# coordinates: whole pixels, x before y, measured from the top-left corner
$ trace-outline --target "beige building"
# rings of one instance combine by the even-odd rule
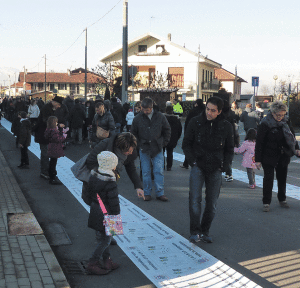
[[[171,41],[171,34],[168,35],[168,38],[163,38],[152,33],[147,33],[133,40],[128,43],[128,66],[132,65],[137,67],[137,74],[134,79],[139,85],[136,90],[145,88],[153,86],[160,76],[168,79],[168,87],[179,89],[177,95],[188,100],[194,100],[198,98],[206,100],[219,90],[219,82],[215,75],[215,68],[221,68],[221,64],[190,50]],[[116,65],[114,66],[122,65],[122,47],[101,58],[101,63]],[[128,92],[130,94],[131,86]]]

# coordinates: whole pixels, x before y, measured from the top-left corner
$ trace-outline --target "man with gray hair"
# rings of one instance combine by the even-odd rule
[[[131,128],[131,133],[137,138],[143,179],[144,192],[145,196],[144,201],[151,201],[152,180],[151,177],[151,162],[153,166],[154,181],[155,187],[156,199],[162,201],[168,201],[167,197],[164,194],[164,164],[163,149],[169,142],[171,135],[171,128],[165,116],[160,112],[153,110],[153,100],[150,98],[145,98],[141,104],[141,111],[133,120]]]

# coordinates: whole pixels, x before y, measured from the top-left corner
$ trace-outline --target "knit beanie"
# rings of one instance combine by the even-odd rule
[[[115,169],[118,163],[118,157],[113,153],[109,151],[103,151],[97,155],[97,158],[99,166],[98,171],[102,174],[107,174],[111,176],[115,176],[114,172],[111,170]]]

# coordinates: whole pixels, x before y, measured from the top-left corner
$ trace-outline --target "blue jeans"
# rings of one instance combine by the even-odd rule
[[[97,241],[98,241],[97,246],[90,259],[92,261],[98,261],[102,258],[105,260],[109,258],[110,257],[109,246],[111,242],[111,236],[107,236],[105,233],[105,232],[96,231],[96,235]]]
[[[190,225],[190,231],[191,235],[202,234],[209,235],[209,231],[210,227],[215,215],[216,211],[216,206],[220,191],[222,176],[221,178],[222,172],[218,170],[212,172],[206,173],[199,168],[196,165],[191,168],[190,179],[189,203]],[[205,207],[203,215],[201,221],[202,188],[205,182]]]
[[[140,149],[140,158],[142,171],[143,181],[144,191],[144,195],[151,195],[152,188],[151,169],[151,163],[152,161],[153,168],[154,180],[156,197],[160,197],[160,196],[164,195],[164,160],[163,153],[162,151],[153,158],[150,157],[150,155],[143,153]]]

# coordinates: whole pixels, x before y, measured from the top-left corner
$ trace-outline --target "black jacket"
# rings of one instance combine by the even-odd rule
[[[187,160],[190,165],[193,166],[195,162],[199,168],[206,172],[211,172],[220,169],[226,171],[234,154],[234,148],[233,129],[231,124],[227,121],[223,119],[220,114],[214,121],[208,121],[204,112],[196,117],[192,118],[188,126],[183,140],[182,147]]]
[[[136,115],[133,120],[131,128],[131,133],[137,138],[138,142],[138,146],[142,152],[150,155],[150,157],[154,157],[162,151],[163,147],[166,147],[170,139],[171,135],[171,128],[165,116],[160,112],[154,110],[151,120],[150,121],[149,117],[142,112]]]
[[[269,165],[275,167],[279,162],[283,166],[287,166],[290,162],[290,157],[283,152],[283,147],[289,149],[285,139],[283,132],[282,127],[271,128],[263,121],[258,127],[256,143],[255,148],[255,162],[261,162],[264,166],[264,164]],[[297,141],[296,143],[296,149],[300,149]]]
[[[72,109],[70,112],[69,116],[70,126],[75,129],[81,128],[83,127],[83,123],[85,119],[85,113],[82,107],[81,108],[82,104],[77,103]]]
[[[257,129],[257,126],[260,122],[260,118],[256,111],[254,111],[250,108],[245,108],[245,109],[240,117],[240,121],[244,123],[244,130],[246,131],[251,128]]]
[[[115,123],[113,118],[110,112],[109,111],[105,111],[105,112],[102,116],[96,113],[92,122],[92,131],[91,138],[92,142],[97,142],[101,141],[96,137],[97,126],[98,126],[108,131],[110,131],[110,133],[109,138],[115,131]]]
[[[115,133],[112,137],[103,140],[98,144],[94,147],[94,148],[89,154],[89,155],[86,160],[86,165],[89,170],[92,170],[98,167],[97,155],[101,152],[104,151],[108,151],[112,152],[116,154],[115,147],[114,143],[117,136]],[[137,173],[134,161],[137,157],[137,152],[135,149],[132,154],[127,156],[126,160],[123,163],[119,157],[118,158],[117,172],[119,173],[121,169],[125,166],[126,171],[130,179],[134,185],[135,189],[139,188],[143,188],[139,175]]]
[[[182,131],[182,127],[181,122],[178,116],[177,115],[169,114],[165,114],[166,117],[170,125],[171,129],[171,135],[169,143],[168,142],[167,147],[171,148],[175,148],[180,137],[181,137]]]
[[[23,144],[22,145],[27,147],[30,146],[31,142],[31,123],[29,119],[24,120],[20,121],[21,125],[20,123],[19,141],[19,144]]]
[[[119,202],[117,185],[115,181],[112,181],[110,176],[106,176],[102,175],[95,171],[93,171],[88,184],[88,190],[89,196],[92,200],[89,218],[88,221],[88,227],[98,231],[104,232],[105,230],[103,223],[104,217],[102,210],[97,199],[97,195],[98,193],[107,211],[108,215],[116,215],[120,214],[120,206]]]
[[[186,118],[184,128],[184,130],[185,132],[189,123],[192,118],[198,116],[205,110],[205,106],[204,105],[202,106],[197,106],[190,110]]]

